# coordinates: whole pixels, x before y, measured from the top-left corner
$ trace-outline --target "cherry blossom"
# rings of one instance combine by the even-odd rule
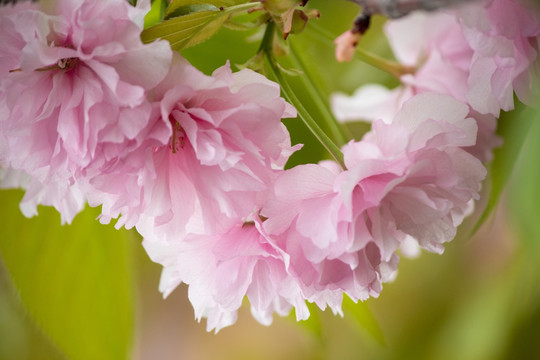
[[[501,144],[501,140],[495,135],[496,115],[478,112],[475,105],[468,102],[475,85],[471,79],[473,72],[473,59],[476,55],[464,34],[458,18],[455,14],[438,12],[433,14],[417,12],[404,18],[390,21],[386,24],[385,31],[396,56],[400,63],[410,68],[417,69],[412,73],[403,74],[400,78],[402,85],[390,90],[380,85],[368,84],[361,87],[350,97],[340,94],[335,94],[332,99],[334,112],[341,121],[373,120],[381,119],[388,124],[406,101],[418,93],[431,92],[450,95],[460,101],[471,105],[470,115],[478,121],[478,142],[468,149],[483,161],[492,160],[492,150]],[[469,5],[483,9],[483,3],[475,4]]]
[[[290,271],[292,276],[298,278],[307,300],[315,302],[322,308],[329,306],[339,313],[343,292],[356,300],[378,295],[382,288],[382,283],[392,278],[397,267],[398,258],[396,253],[401,243],[415,239],[421,247],[433,252],[442,253],[444,243],[453,239],[457,227],[468,213],[473,200],[479,197],[478,192],[486,171],[480,161],[462,148],[475,144],[477,128],[475,120],[468,117],[469,107],[446,95],[423,93],[408,100],[389,125],[380,120],[373,122],[373,129],[359,142],[351,142],[343,148],[347,170],[340,170],[336,163],[327,163],[302,165],[284,172],[275,183],[273,196],[261,211],[261,215],[268,219],[262,225],[278,247],[290,256]]]
[[[120,161],[124,155],[138,148],[143,141],[148,129],[151,107],[145,93],[160,82],[168,71],[172,53],[168,44],[162,41],[144,45],[140,39],[141,28],[129,18],[131,6],[124,0],[100,2],[85,0],[58,0],[46,11],[36,9],[26,4],[27,10],[2,12],[2,22],[6,28],[1,37],[10,39],[11,46],[2,49],[2,60],[0,90],[0,125],[2,134],[0,164],[7,171],[18,171],[27,174],[29,181],[17,185],[29,187],[25,198],[30,214],[40,204],[56,206],[64,221],[70,222],[81,207],[80,182],[87,174]]]
[[[101,222],[107,222],[119,216],[117,226],[135,227],[144,238],[144,247],[153,260],[164,266],[160,288],[165,297],[181,283],[189,284],[189,294],[197,319],[207,318],[207,328],[218,330],[233,323],[244,296],[250,299],[253,314],[262,324],[270,324],[274,312],[284,315],[296,306],[299,319],[306,319],[309,313],[297,282],[287,273],[288,255],[275,247],[267,240],[258,223],[251,221],[264,203],[273,181],[279,174],[289,156],[297,147],[291,147],[288,133],[280,118],[296,116],[295,110],[281,98],[279,86],[249,69],[232,74],[229,63],[218,69],[210,76],[204,75],[177,54],[170,72],[162,83],[149,93],[153,108],[151,117],[152,132],[148,134],[145,146],[125,157],[123,164],[90,176],[84,188],[92,206],[102,204]]]
[[[514,91],[520,100],[530,105],[534,105],[540,94],[540,90],[537,79],[540,73],[540,60],[538,55],[540,36],[540,9],[537,4],[526,0],[494,0],[486,2],[482,2],[465,6],[459,12],[459,18],[463,29],[463,33],[474,52],[468,80],[469,89],[467,93],[467,99],[473,108],[482,114],[489,113],[498,116],[500,110],[508,111],[514,108],[513,97]]]
[[[233,74],[228,64],[215,71],[212,76],[206,76],[177,55],[172,68],[164,81],[155,88],[149,96],[153,99],[153,110],[150,122],[153,132],[146,138],[146,145],[128,155],[123,163],[89,178],[87,194],[91,205],[103,204],[102,222],[121,216],[117,226],[135,226],[143,236],[170,239],[181,237],[191,232],[209,234],[229,227],[230,223],[249,216],[260,207],[265,197],[265,192],[278,170],[283,167],[289,156],[296,148],[291,147],[288,133],[280,118],[296,116],[295,110],[280,97],[279,85],[248,69]],[[111,188],[110,183],[120,184]]]
[[[143,244],[151,258],[164,266],[160,284],[160,289],[166,296],[182,282],[188,284],[189,288],[188,296],[194,308],[196,319],[207,318],[207,330],[219,330],[234,323],[237,318],[237,312],[246,296],[250,301],[252,315],[264,325],[271,325],[273,312],[286,316],[294,306],[298,320],[305,320],[309,314],[303,295],[295,279],[288,274],[288,255],[270,243],[260,230],[260,225],[252,222],[245,224],[238,222],[222,233],[214,235],[201,235],[191,234],[184,238],[177,238],[170,241],[145,240]]]

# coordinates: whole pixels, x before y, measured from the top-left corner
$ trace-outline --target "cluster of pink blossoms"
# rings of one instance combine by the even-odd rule
[[[140,149],[154,129],[150,121],[151,105],[146,96],[147,91],[156,86],[167,74],[172,55],[169,45],[163,41],[143,46],[140,38],[141,28],[133,21],[139,14],[124,1],[91,1],[59,0],[46,12],[40,9],[36,3],[24,2],[0,8],[1,23],[0,42],[8,45],[0,47],[0,165],[3,169],[4,186],[23,186],[27,191],[20,207],[25,215],[34,215],[38,204],[55,206],[61,214],[63,221],[70,222],[83,207],[86,198],[81,183],[93,173],[103,171],[115,163],[124,161],[125,155]]]
[[[533,106],[540,96],[540,59],[538,54],[540,47],[540,11],[538,4],[524,0],[484,0],[467,2],[455,9],[428,13],[417,12],[401,19],[389,21],[385,24],[385,32],[398,62],[416,71],[401,76],[401,86],[391,90],[379,85],[371,84],[360,87],[352,97],[336,94],[332,98],[334,112],[341,121],[374,120],[380,119],[390,124],[396,113],[407,100],[420,93],[431,92],[446,94],[468,105],[470,109],[470,115],[477,121],[479,130],[477,143],[468,150],[483,161],[491,160],[491,150],[501,142],[494,134],[497,120],[501,110],[506,111],[512,110],[514,92],[523,103]]]
[[[540,31],[540,11],[527,9],[514,0],[495,0],[468,4],[451,13],[419,14],[387,23],[387,33],[399,61],[418,70],[401,78],[403,85],[393,91],[369,85],[352,98],[335,96],[334,110],[341,119],[372,119],[372,130],[360,141],[352,141],[343,147],[345,168],[330,160],[283,170],[288,158],[296,149],[280,119],[297,116],[294,108],[281,98],[279,85],[248,69],[233,74],[227,64],[207,77],[173,52],[165,41],[142,44],[140,23],[149,2],[133,7],[124,0],[57,0],[45,10],[30,1],[0,8],[0,76],[0,176],[2,187],[22,187],[27,191],[20,207],[26,216],[34,215],[38,204],[54,206],[68,223],[86,204],[102,207],[101,223],[117,219],[117,227],[136,228],[150,257],[164,266],[160,289],[166,296],[181,283],[189,284],[189,295],[197,319],[207,318],[207,328],[218,330],[233,323],[245,296],[249,299],[253,316],[263,324],[270,324],[274,312],[285,315],[294,307],[299,320],[309,316],[306,300],[339,313],[344,293],[357,301],[380,295],[382,284],[396,275],[399,248],[412,242],[431,252],[443,252],[443,244],[455,236],[456,228],[470,212],[487,171],[481,163],[490,159],[492,148],[500,142],[493,133],[499,111],[512,109],[513,91],[524,101],[531,101],[536,93]]]

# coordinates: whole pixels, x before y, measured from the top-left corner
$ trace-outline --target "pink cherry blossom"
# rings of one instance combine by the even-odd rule
[[[440,252],[444,249],[441,244],[454,238],[456,228],[468,213],[471,199],[478,199],[480,184],[487,172],[479,160],[463,149],[476,143],[477,127],[476,120],[468,116],[470,108],[448,96],[429,93],[422,93],[405,103],[390,126],[380,121],[375,123],[372,131],[366,135],[361,143],[348,145],[344,150],[346,165],[350,171],[347,181],[349,187],[357,183],[361,186],[366,179],[368,184],[374,183],[375,188],[362,187],[364,191],[363,199],[370,199],[369,203],[379,203],[380,216],[395,225],[396,229],[417,239],[421,246],[430,251]],[[368,172],[369,177],[362,171],[353,175],[353,170],[366,162],[375,160],[379,166],[381,160],[385,163],[384,172],[374,177]],[[397,243],[391,244],[386,237],[386,247],[391,251],[397,249]],[[382,187],[375,180],[381,176],[388,184]]]
[[[364,300],[371,296],[376,297],[382,289],[381,283],[391,278],[396,269],[398,260],[397,256],[392,255],[387,259],[382,259],[380,250],[365,227],[365,223],[357,220],[352,208],[348,207],[338,189],[340,174],[336,164],[326,162],[319,165],[314,164],[302,165],[286,171],[275,182],[275,195],[264,207],[261,214],[268,218],[262,225],[277,246],[290,256],[289,272],[297,279],[307,300],[315,303],[324,310],[328,305],[335,313],[341,313],[342,296],[344,291],[355,300]]]
[[[344,121],[361,119],[372,120],[377,116],[375,110],[379,108],[399,109],[402,103],[416,93],[427,91],[449,94],[461,101],[466,101],[476,113],[498,116],[501,109],[507,111],[513,109],[513,92],[526,104],[533,105],[540,94],[539,82],[540,62],[538,55],[540,37],[540,6],[526,1],[513,0],[473,1],[446,13],[439,12],[433,14],[415,13],[405,18],[387,22],[385,30],[395,55],[402,64],[418,68],[413,74],[402,75],[400,79],[403,85],[388,93],[385,101],[382,97],[372,106],[366,101],[373,90],[369,87],[360,89],[355,96],[349,98],[337,94],[333,100],[336,115]],[[384,111],[381,116],[388,115],[389,111]]]
[[[351,142],[343,148],[347,170],[340,170],[335,163],[303,165],[286,171],[276,180],[273,195],[261,211],[261,215],[268,218],[262,225],[277,247],[290,256],[289,272],[299,280],[304,294],[309,301],[314,301],[322,308],[329,306],[336,312],[340,312],[341,297],[344,292],[356,300],[378,295],[382,288],[382,283],[392,278],[396,269],[398,259],[396,251],[402,243],[414,238],[422,248],[435,252],[443,252],[443,243],[455,237],[456,228],[470,210],[471,202],[477,199],[481,181],[487,173],[480,161],[462,148],[475,144],[477,127],[474,119],[468,117],[469,107],[446,95],[423,93],[415,96],[405,103],[390,125],[380,120],[374,122],[373,129],[359,142]]]
[[[126,158],[123,164],[93,176],[89,182],[91,189],[87,191],[91,205],[103,204],[102,222],[121,216],[117,226],[136,227],[144,237],[163,239],[177,239],[191,232],[209,234],[229,227],[230,223],[249,216],[261,206],[267,189],[278,169],[282,168],[293,150],[288,133],[280,118],[295,116],[295,110],[281,98],[279,86],[253,71],[243,70],[233,74],[228,65],[216,70],[212,76],[206,76],[177,55],[172,68],[166,78],[151,94],[155,101],[151,121],[153,134],[147,137],[147,145]],[[111,188],[110,183],[120,184]]]
[[[219,330],[234,323],[237,317],[237,312],[246,296],[250,302],[253,316],[264,325],[271,325],[273,312],[286,316],[292,307],[296,307],[297,320],[308,318],[309,312],[299,287],[294,279],[287,274],[288,255],[271,244],[259,230],[259,224],[251,223],[244,224],[240,222],[233,225],[223,233],[214,235],[189,235],[185,238],[177,238],[167,241],[145,239],[143,245],[152,259],[164,266],[160,284],[160,289],[166,296],[182,282],[188,284],[189,288],[188,296],[195,310],[195,317],[200,321],[203,317],[207,319],[207,330]]]
[[[341,121],[375,120],[380,119],[387,123],[391,122],[396,114],[405,102],[416,94],[430,92],[450,95],[461,102],[468,103],[468,95],[472,88],[469,84],[474,52],[464,35],[457,17],[452,13],[428,13],[416,12],[404,18],[387,22],[385,30],[396,58],[405,66],[416,69],[415,73],[405,74],[400,77],[402,85],[390,90],[378,85],[370,84],[360,87],[351,98],[341,94],[335,94],[332,99],[334,112]],[[499,146],[502,141],[495,135],[496,121],[494,115],[478,113],[471,104],[471,116],[478,121],[478,142],[470,147],[469,151],[479,157],[481,161],[491,161],[493,148]],[[473,6],[483,8],[483,4],[474,4]]]
[[[539,79],[540,75],[540,59],[538,55],[540,36],[540,8],[537,3],[529,2],[525,0],[491,0],[468,5],[462,8],[459,14],[463,29],[463,33],[474,52],[468,80],[469,89],[467,93],[467,99],[473,108],[481,113],[489,113],[498,116],[500,109],[507,111],[513,109],[513,95],[514,91],[520,100],[533,106],[540,95]]]
[[[235,322],[237,311],[246,295],[250,301],[253,315],[263,324],[270,324],[274,312],[285,316],[295,306],[300,320],[309,315],[298,283],[287,273],[288,255],[274,246],[267,240],[258,223],[250,221],[266,199],[268,188],[294,149],[290,144],[289,135],[280,118],[295,116],[295,110],[281,98],[279,86],[249,69],[232,74],[228,63],[209,76],[204,75],[177,54],[167,78],[150,93],[153,109],[150,119],[153,128],[144,145],[124,158],[122,163],[90,176],[84,187],[91,205],[102,205],[102,223],[119,216],[118,226],[135,226],[144,238],[144,247],[153,260],[163,265],[160,289],[166,296],[181,283],[189,284],[189,295],[197,319],[207,318],[207,330],[220,329]]]
[[[393,118],[404,102],[416,94],[429,91],[451,95],[459,101],[466,102],[468,70],[473,54],[473,52],[462,33],[461,28],[455,16],[443,13],[431,13],[415,12],[407,17],[386,22],[385,32],[396,57],[401,64],[412,69],[417,69],[412,73],[405,74],[400,77],[402,85],[392,90],[388,90],[381,86],[369,84],[360,88],[351,98],[338,94],[333,96],[333,107],[337,117],[342,121],[346,121],[363,119],[371,121],[381,119],[388,123]]]
[[[129,14],[135,14],[125,0],[98,1],[84,0],[57,0],[46,11],[30,9],[13,13],[2,11],[2,23],[7,29],[1,37],[9,38],[13,46],[2,49],[1,59],[7,59],[0,68],[0,124],[2,136],[0,151],[0,165],[4,168],[23,173],[31,179],[17,185],[29,187],[26,196],[29,207],[45,204],[57,207],[64,221],[70,221],[79,209],[80,199],[79,183],[87,174],[121,161],[124,155],[136,150],[143,143],[149,124],[151,105],[146,99],[146,92],[159,83],[167,73],[172,55],[169,45],[163,41],[145,45],[140,40],[140,27],[132,21]]]
[[[233,323],[244,296],[249,298],[254,316],[264,324],[270,324],[273,312],[286,315],[294,305],[300,318],[307,318],[307,309],[298,285],[287,273],[287,255],[268,242],[256,224],[243,223],[252,218],[265,201],[269,186],[296,147],[291,147],[288,133],[280,118],[296,116],[295,109],[281,98],[279,86],[249,69],[232,74],[228,63],[209,76],[204,75],[177,54],[168,75],[149,95],[152,100],[151,129],[143,145],[124,158],[122,163],[88,176],[84,187],[91,205],[102,205],[101,222],[108,222],[112,218],[120,217],[117,226],[135,227],[144,238],[144,246],[151,258],[164,266],[160,289],[166,296],[182,282],[189,285],[189,294],[197,319],[207,318],[207,328],[218,330]]]

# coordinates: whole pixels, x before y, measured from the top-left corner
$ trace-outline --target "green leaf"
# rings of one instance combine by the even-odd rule
[[[521,103],[516,101],[516,110],[509,112],[503,112],[498,121],[498,126],[497,133],[503,138],[504,142],[502,147],[495,149],[494,154],[494,159],[489,168],[489,178],[491,187],[489,190],[489,198],[485,209],[475,227],[475,231],[482,225],[497,206],[500,196],[509,178],[512,173],[526,137],[532,124],[535,120],[540,122],[539,112],[527,107]]]
[[[36,359],[59,360],[65,360],[65,356],[59,352],[45,335],[27,315],[27,313],[18,296],[12,282],[7,273],[5,267],[0,258],[0,359],[34,360]]]
[[[220,9],[213,5],[209,4],[201,4],[199,5],[190,5],[177,8],[175,11],[168,13],[165,15],[165,19],[168,19],[176,17],[188,15],[192,13],[203,11],[216,11],[220,10]]]
[[[148,28],[157,24],[163,19],[168,2],[167,0],[156,0],[152,2],[150,11],[146,15],[144,21],[144,28]]]
[[[258,23],[242,23],[234,21],[229,21],[224,24],[224,26],[228,29],[238,31],[247,31],[255,29],[259,27],[261,25]]]
[[[349,318],[355,322],[359,327],[367,332],[372,338],[376,340],[379,344],[384,346],[386,344],[385,340],[384,335],[377,321],[369,309],[365,302],[360,302],[356,303],[347,296],[345,295],[343,298],[343,302],[342,304],[345,317]]]
[[[240,4],[249,2],[249,0],[173,0],[168,7],[165,13],[165,18],[169,18],[181,15],[184,15],[189,13],[182,10],[183,9],[192,9],[192,12],[196,11],[200,11],[202,9],[209,10],[209,6],[215,10],[219,10],[221,8],[226,8]]]
[[[505,341],[511,331],[513,319],[515,292],[519,282],[518,274],[513,271],[508,272],[497,277],[487,278],[485,283],[475,287],[456,298],[456,302],[447,319],[436,335],[436,339],[433,344],[433,354],[426,358],[442,360],[481,360],[502,359],[501,355],[505,346]]]
[[[117,231],[111,226],[104,226],[95,220],[98,213],[97,209],[88,209],[77,216],[71,226],[61,226],[58,213],[50,208],[40,208],[39,216],[29,219],[23,217],[18,209],[21,193],[13,191],[1,191],[0,200],[3,205],[0,227],[0,254],[21,300],[29,315],[61,352],[71,360],[112,359],[129,359],[131,350],[134,320],[133,299],[134,291],[130,245],[127,231]]]
[[[538,214],[540,214],[540,175],[540,162],[537,157],[540,153],[540,111],[536,109],[536,116],[532,125],[527,133],[528,134],[523,146],[523,150],[516,167],[515,173],[511,181],[508,194],[508,198],[512,211],[510,214],[518,228],[518,232],[522,239],[522,243],[527,254],[536,260],[540,254],[540,228],[538,220]],[[540,269],[540,262],[536,261],[532,262]]]
[[[159,38],[169,41],[172,49],[179,51],[183,49],[197,44],[209,38],[218,31],[227,18],[222,11],[202,11],[167,20],[143,31],[141,37],[144,43],[151,42]]]
[[[259,3],[247,3],[233,6],[223,10],[194,12],[187,15],[170,19],[147,29],[142,32],[141,37],[144,43],[148,43],[160,38],[169,41],[172,49],[178,51],[198,44],[206,40],[219,31],[224,23],[234,14],[243,12],[256,7]]]

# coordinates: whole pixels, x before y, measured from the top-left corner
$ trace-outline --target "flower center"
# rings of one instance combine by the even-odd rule
[[[171,116],[169,116],[169,120],[171,123],[173,132],[170,146],[172,150],[173,153],[175,153],[181,149],[185,146],[186,139],[185,138],[185,132],[182,126]]]
[[[67,71],[76,67],[79,62],[79,58],[75,57],[72,57],[68,58],[63,58],[59,60],[58,61],[55,65],[46,66],[41,68],[36,69],[35,71],[42,71],[40,72],[47,71],[56,69],[60,69],[66,71]],[[13,69],[9,70],[9,74],[10,73],[22,71],[24,70],[20,68],[15,68],[17,69]]]
[[[36,69],[36,71],[47,71],[51,70],[58,69],[66,71],[70,70],[76,67],[79,62],[79,58],[73,57],[69,58],[65,58],[58,60],[58,62],[54,65],[52,65]]]
[[[68,70],[74,68],[79,62],[79,58],[73,57],[69,58],[60,59],[57,64],[58,68],[65,70]]]

